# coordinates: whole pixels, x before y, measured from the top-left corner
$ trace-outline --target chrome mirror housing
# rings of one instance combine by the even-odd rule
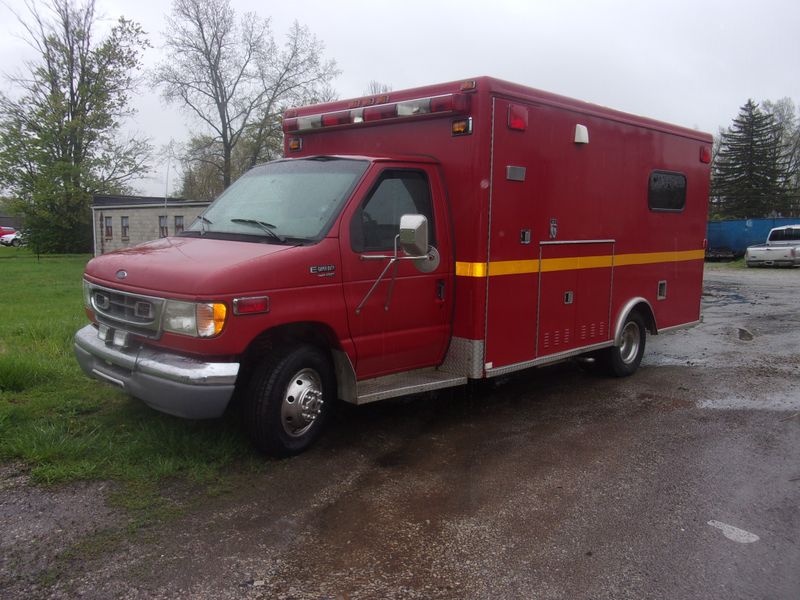
[[[427,218],[423,215],[417,214],[401,215],[399,233],[399,242],[404,252],[410,256],[422,257],[427,255],[429,250],[428,245],[428,225]]]

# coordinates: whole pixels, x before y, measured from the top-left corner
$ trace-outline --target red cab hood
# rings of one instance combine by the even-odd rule
[[[178,237],[162,239],[96,257],[88,263],[85,274],[96,283],[117,288],[125,288],[160,296],[171,293],[182,296],[207,297],[282,287],[276,261],[264,258],[277,254],[306,249],[287,246],[201,238]]]

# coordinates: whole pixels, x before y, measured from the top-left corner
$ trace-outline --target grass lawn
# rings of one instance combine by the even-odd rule
[[[167,478],[182,478],[215,485],[225,469],[235,464],[253,469],[265,462],[253,449],[233,417],[211,421],[192,422],[163,415],[150,409],[111,386],[87,378],[80,369],[72,351],[72,335],[87,322],[82,305],[81,274],[89,256],[79,255],[35,257],[29,250],[0,247],[0,441],[0,461],[21,461],[27,464],[35,481],[49,483],[86,479],[108,479],[122,482],[132,489],[155,488]]]
[[[742,257],[734,260],[718,261],[705,261],[705,269],[710,270],[747,269],[744,258]]]

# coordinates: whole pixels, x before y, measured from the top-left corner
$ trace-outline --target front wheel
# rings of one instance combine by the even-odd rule
[[[606,369],[609,374],[618,377],[624,377],[633,374],[639,367],[645,350],[646,330],[642,317],[637,313],[633,313],[628,316],[622,330],[620,346],[614,346],[605,350],[604,359]]]
[[[274,352],[261,363],[249,386],[246,401],[247,428],[253,442],[260,450],[277,457],[285,457],[300,453],[309,447],[319,436],[334,404],[336,389],[333,371],[328,357],[318,348],[308,345],[302,345],[285,352]]]

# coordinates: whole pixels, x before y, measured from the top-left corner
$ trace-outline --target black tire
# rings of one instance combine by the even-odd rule
[[[11,241],[11,245],[14,247],[18,247],[22,244],[21,243],[19,239],[14,239]]]
[[[605,371],[610,375],[618,377],[625,377],[635,373],[641,362],[644,353],[646,341],[646,329],[644,321],[638,312],[633,312],[627,318],[622,330],[622,342],[620,346],[614,346],[606,349],[602,357],[604,363]]]
[[[326,354],[315,346],[301,345],[282,351],[274,351],[262,361],[253,374],[245,399],[245,414],[247,430],[253,442],[261,451],[276,457],[286,457],[303,452],[319,437],[330,415],[337,394],[332,366]]]

